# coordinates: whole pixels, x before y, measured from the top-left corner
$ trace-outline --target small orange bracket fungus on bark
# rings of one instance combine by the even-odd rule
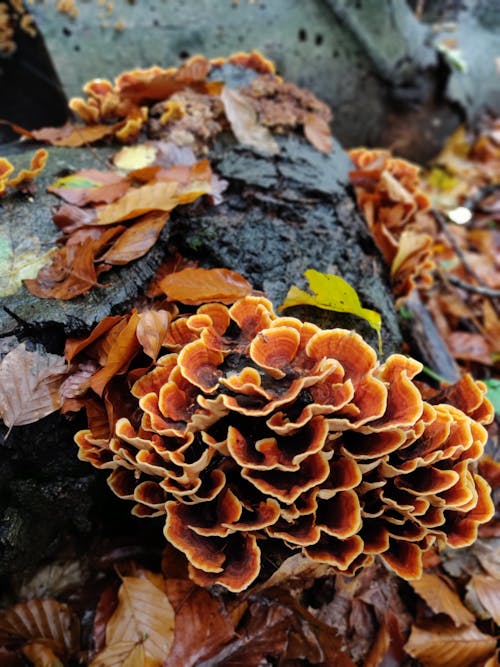
[[[260,573],[260,543],[271,537],[292,549],[300,549],[310,559],[331,565],[336,572],[352,573],[372,561],[376,555],[403,578],[418,578],[422,570],[422,554],[433,544],[461,547],[473,543],[479,524],[488,521],[494,511],[487,484],[473,469],[488,437],[483,424],[492,420],[492,407],[484,396],[484,386],[467,377],[434,400],[424,399],[413,379],[421,369],[421,363],[396,353],[380,364],[374,351],[357,333],[342,329],[325,330],[296,318],[277,316],[267,298],[248,295],[229,306],[210,302],[187,314],[172,314],[160,355],[150,370],[128,372],[132,387],[126,399],[130,411],[110,425],[110,437],[84,429],[76,435],[80,458],[109,471],[109,485],[118,496],[135,502],[133,513],[140,517],[165,516],[164,536],[188,557],[191,578],[200,585],[220,584],[234,593],[246,589]]]

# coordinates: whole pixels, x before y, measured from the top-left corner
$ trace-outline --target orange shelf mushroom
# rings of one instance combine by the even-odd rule
[[[221,584],[234,593],[246,589],[260,573],[260,544],[267,539],[280,540],[290,550],[301,550],[310,559],[331,565],[336,572],[352,573],[378,556],[403,578],[417,578],[422,570],[422,553],[432,545],[466,546],[475,539],[478,527],[494,513],[487,483],[474,472],[474,462],[481,454],[488,434],[482,425],[492,420],[492,407],[484,396],[484,386],[467,377],[440,396],[424,399],[413,379],[422,365],[397,353],[380,364],[373,349],[356,333],[342,329],[325,330],[291,317],[278,317],[265,297],[245,296],[231,306],[213,303],[200,306],[195,313],[172,316],[157,363],[135,380],[127,400],[134,399],[136,409],[116,420],[109,440],[84,429],[76,435],[80,458],[111,472],[108,484],[118,496],[135,502],[133,513],[141,517],[165,515],[164,537],[187,555],[192,579],[200,585]]]

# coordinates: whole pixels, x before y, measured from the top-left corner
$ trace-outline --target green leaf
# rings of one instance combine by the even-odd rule
[[[366,320],[377,333],[380,353],[382,352],[381,326],[382,318],[378,312],[362,307],[358,294],[352,286],[339,276],[322,273],[313,269],[308,269],[304,274],[309,284],[309,288],[313,293],[312,295],[294,286],[290,288],[285,300],[279,310],[298,305],[312,305],[323,309],[352,314]]]
[[[487,387],[487,391],[486,395],[493,405],[497,415],[500,415],[500,380],[495,379],[491,378],[483,381]]]
[[[100,187],[104,184],[100,182],[76,173],[74,174],[59,178],[49,187],[54,188],[61,188],[84,189]]]

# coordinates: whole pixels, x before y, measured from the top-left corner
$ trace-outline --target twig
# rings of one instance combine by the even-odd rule
[[[468,291],[476,293],[493,298],[500,298],[500,290],[495,290],[495,289],[480,285],[473,285],[453,275],[448,275],[447,278],[449,282],[459,287]]]
[[[481,280],[469,263],[463,251],[459,246],[456,240],[450,232],[446,220],[440,211],[434,210],[433,214],[442,232],[459,258],[465,269],[478,283],[482,284]]]

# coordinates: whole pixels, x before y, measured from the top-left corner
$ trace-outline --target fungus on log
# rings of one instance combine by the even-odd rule
[[[310,559],[331,565],[337,572],[352,573],[378,556],[402,577],[412,579],[422,574],[422,555],[431,545],[467,546],[476,538],[478,525],[491,519],[493,508],[487,483],[474,472],[473,464],[481,454],[488,434],[482,425],[491,421],[493,413],[482,386],[467,377],[446,392],[449,404],[437,397],[424,399],[413,379],[421,369],[421,363],[396,353],[380,364],[374,351],[355,331],[322,328],[292,317],[278,317],[267,298],[247,295],[230,306],[213,303],[173,317],[162,343],[162,354],[151,369],[129,370],[129,376],[137,378],[130,391],[124,377],[116,380],[113,392],[107,393],[109,437],[87,428],[75,436],[81,459],[111,472],[107,483],[119,497],[136,502],[132,511],[140,517],[165,515],[164,537],[188,556],[191,578],[200,585],[220,584],[235,592],[246,589],[260,573],[260,545],[267,537],[282,541],[288,549],[301,549]],[[128,404],[126,416],[114,417]],[[77,353],[85,360],[85,347]]]

